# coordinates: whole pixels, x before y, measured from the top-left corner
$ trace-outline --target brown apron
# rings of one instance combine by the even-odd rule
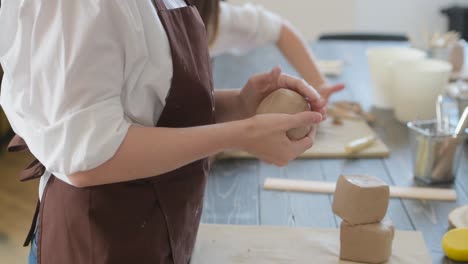
[[[50,264],[97,263],[166,263],[185,264],[189,262],[193,249],[201,215],[208,167],[207,159],[203,159],[165,174],[141,180],[83,188],[76,188],[52,176],[47,183],[40,205],[38,216],[38,263]],[[195,7],[187,0],[187,7],[168,10],[162,0],[152,0],[167,34],[170,43],[173,65],[173,76],[170,90],[166,99],[166,105],[156,126],[178,128],[205,125],[214,123],[214,103],[211,70],[207,40],[204,25]],[[44,172],[44,167],[36,160],[22,175],[22,180],[40,177]],[[26,143],[17,135],[9,146],[9,150],[18,151],[27,149]],[[27,246],[32,234],[32,230],[25,243]]]

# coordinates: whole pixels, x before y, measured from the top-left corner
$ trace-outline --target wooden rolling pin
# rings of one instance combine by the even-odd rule
[[[301,192],[320,193],[334,193],[336,184],[333,182],[309,181],[301,180],[296,180],[273,178],[267,178],[264,182],[264,189],[269,190]],[[411,199],[428,200],[451,201],[456,201],[457,197],[455,190],[451,189],[416,187],[404,187],[390,186],[390,197],[397,198]]]

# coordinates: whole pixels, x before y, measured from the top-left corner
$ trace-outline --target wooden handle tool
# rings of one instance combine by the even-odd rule
[[[362,138],[357,139],[350,142],[345,146],[345,151],[347,154],[351,154],[362,151],[363,150],[368,148],[373,145],[376,140],[377,140],[376,136],[372,135],[373,136],[369,136]]]
[[[298,192],[321,193],[334,193],[336,185],[335,182],[309,181],[305,180],[296,180],[273,178],[266,178],[264,184],[264,189],[269,190]],[[390,186],[390,197],[397,198],[412,199],[427,200],[450,201],[455,201],[457,197],[456,191],[452,189],[417,187],[406,187]]]

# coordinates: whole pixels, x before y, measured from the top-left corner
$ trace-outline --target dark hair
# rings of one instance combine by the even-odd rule
[[[216,38],[217,33],[218,29],[219,15],[219,0],[195,0],[194,3],[200,14],[205,25],[207,31],[208,39],[210,46]]]

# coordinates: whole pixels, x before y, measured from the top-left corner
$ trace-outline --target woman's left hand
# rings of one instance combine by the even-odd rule
[[[324,118],[326,114],[325,112],[326,100],[319,94],[320,93],[302,79],[301,79],[282,73],[279,67],[275,67],[271,72],[263,74],[256,75],[250,78],[248,82],[240,92],[238,97],[241,114],[243,118],[248,118],[254,116],[258,106],[264,98],[274,91],[280,88],[286,88],[297,92],[305,97],[309,101],[312,111],[320,112]]]

